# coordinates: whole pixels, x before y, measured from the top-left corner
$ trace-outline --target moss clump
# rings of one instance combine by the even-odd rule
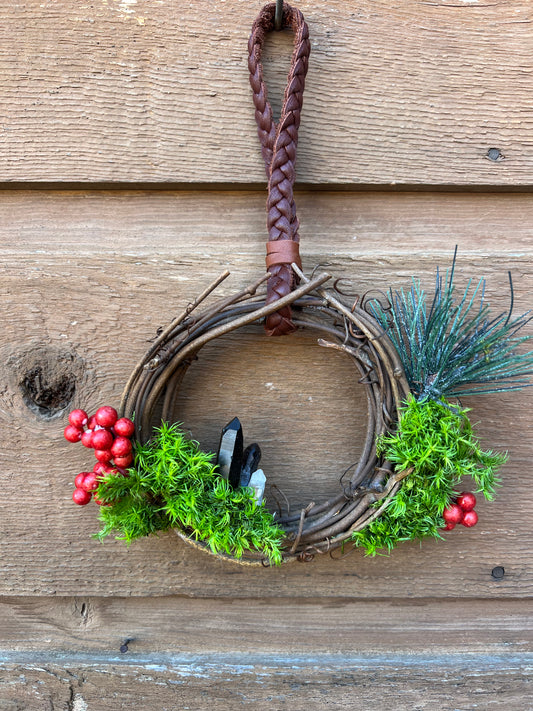
[[[116,537],[129,543],[134,539],[174,528],[180,528],[193,538],[206,542],[214,553],[221,552],[240,558],[246,550],[257,550],[266,556],[271,563],[280,564],[282,559],[281,546],[285,534],[274,522],[272,514],[262,505],[257,505],[250,487],[233,489],[217,472],[212,455],[201,451],[197,442],[187,438],[177,425],[163,423],[146,445],[135,444],[135,465],[128,472],[128,476],[107,475],[98,487],[97,498],[109,504],[100,508],[100,518],[104,528],[96,535],[101,539],[115,531]]]
[[[381,515],[364,529],[353,534],[354,545],[364,548],[369,555],[376,555],[381,551],[390,552],[398,542],[429,537],[441,538],[439,531],[444,525],[442,514],[453,498],[454,490],[464,477],[469,477],[474,481],[478,491],[491,500],[498,481],[496,471],[506,460],[506,455],[482,450],[473,432],[472,426],[466,414],[468,410],[452,406],[444,401],[438,402],[427,400],[420,402],[412,397],[403,409],[398,432],[381,437],[377,444],[378,453],[393,463],[397,471],[413,468],[413,472],[404,480],[401,488]]]

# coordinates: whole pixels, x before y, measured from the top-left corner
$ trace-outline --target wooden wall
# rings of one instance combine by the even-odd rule
[[[366,558],[357,550],[346,557],[259,571],[223,563],[184,545],[173,533],[133,544],[90,539],[98,528],[95,507],[76,508],[70,500],[73,478],[91,459],[62,438],[66,407],[117,404],[126,378],[155,333],[227,266],[233,275],[224,289],[229,293],[254,280],[264,270],[264,172],[257,142],[246,64],[246,36],[260,4],[246,0],[86,0],[11,0],[0,7],[1,118],[0,123],[0,294],[3,318],[0,349],[0,709],[67,709],[71,711],[137,708],[374,709],[532,709],[527,690],[532,659],[531,392],[468,399],[485,445],[511,453],[496,502],[479,506],[479,527],[454,532],[444,541],[402,545],[390,557]],[[415,274],[430,288],[436,267],[449,265],[455,244],[459,247],[458,281],[488,277],[488,297],[497,310],[509,306],[507,271],[512,270],[517,313],[532,306],[533,162],[533,19],[529,0],[400,0],[295,0],[310,25],[312,51],[300,137],[297,199],[305,270],[323,263],[356,294],[373,287],[405,286]],[[188,375],[176,411],[206,448],[215,448],[221,426],[238,413],[248,439],[261,442],[267,476],[300,504],[335,490],[340,472],[356,458],[365,427],[363,399],[348,362],[317,347],[311,333],[271,342],[252,329],[206,348]],[[278,107],[291,44],[288,32],[270,37],[264,61],[273,103]]]

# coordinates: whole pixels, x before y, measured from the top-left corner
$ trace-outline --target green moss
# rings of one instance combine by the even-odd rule
[[[413,472],[405,479],[401,488],[381,515],[364,529],[353,534],[354,545],[364,548],[369,555],[376,555],[381,551],[390,552],[398,542],[429,537],[441,538],[440,531],[445,524],[441,513],[449,505],[454,494],[454,490],[466,476],[474,482],[477,491],[491,500],[498,481],[496,471],[506,460],[506,455],[481,450],[467,415],[468,410],[454,407],[447,403],[428,400],[421,402],[412,397],[403,410],[399,427],[396,433],[381,437],[377,444],[378,452],[394,464],[397,471],[413,468]]]
[[[213,456],[200,450],[198,443],[187,438],[177,425],[164,424],[155,431],[154,437],[145,445],[136,444],[134,465],[128,472],[128,477],[107,475],[98,488],[97,497],[112,505],[100,507],[100,518],[104,526],[97,536],[101,539],[114,532],[116,537],[129,543],[134,539],[174,528],[182,529],[195,539],[205,541],[214,552],[223,552],[240,558],[246,550],[260,550],[274,565],[281,562],[281,544],[286,534],[274,523],[273,515],[262,505],[257,505],[251,488],[232,489],[228,482],[218,474],[212,462]]]

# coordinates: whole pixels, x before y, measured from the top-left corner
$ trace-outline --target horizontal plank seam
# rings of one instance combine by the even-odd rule
[[[446,653],[433,655],[421,654],[408,650],[404,653],[390,653],[350,655],[323,653],[308,655],[288,655],[272,653],[250,654],[183,654],[178,655],[158,654],[138,654],[130,653],[118,655],[95,653],[48,651],[43,653],[0,651],[0,666],[34,664],[43,666],[49,664],[60,665],[66,667],[91,666],[95,664],[108,664],[128,666],[154,665],[169,668],[190,667],[203,674],[206,668],[216,668],[221,672],[230,668],[236,673],[249,673],[255,667],[266,667],[287,668],[287,673],[294,674],[296,667],[342,668],[345,672],[348,667],[402,667],[406,668],[427,667],[462,667],[470,669],[481,668],[529,667],[533,665],[533,653],[485,654]]]
[[[496,605],[500,603],[505,615],[505,606],[509,604],[531,603],[531,596],[515,596],[511,599],[507,597],[480,596],[467,598],[450,596],[438,597],[378,597],[366,598],[347,596],[342,597],[328,596],[303,597],[263,596],[248,596],[235,598],[234,596],[207,596],[203,597],[177,593],[169,595],[122,595],[111,596],[101,595],[65,594],[57,593],[52,596],[36,594],[14,595],[0,595],[0,604],[21,604],[34,600],[41,601],[48,599],[52,603],[59,598],[63,601],[69,599],[109,603],[118,600],[127,605],[129,601],[135,602],[148,599],[156,605],[158,600],[185,601],[189,604],[205,604],[209,602],[234,602],[241,605],[247,602],[265,605],[271,604],[277,606],[285,602],[291,605],[299,604],[306,605],[319,604],[340,606],[344,604],[353,604],[373,606],[377,604],[392,604],[396,607],[421,607],[434,604],[438,605],[454,603],[461,607],[466,604],[475,606],[477,602],[487,602]],[[494,580],[494,586],[505,586],[506,582],[502,580]]]
[[[9,191],[33,190],[38,191],[108,191],[116,192],[133,190],[147,192],[208,191],[255,191],[266,192],[267,183],[247,182],[160,182],[92,181],[0,181],[0,191]],[[514,185],[490,184],[478,184],[410,183],[354,183],[300,182],[296,181],[294,191],[341,192],[382,192],[386,193],[405,192],[465,193],[469,194],[484,193],[533,193],[533,183],[522,183]]]

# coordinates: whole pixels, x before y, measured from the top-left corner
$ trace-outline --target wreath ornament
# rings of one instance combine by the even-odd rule
[[[267,565],[313,558],[353,543],[371,554],[392,549],[399,541],[432,536],[440,538],[443,526],[449,531],[459,522],[470,528],[477,522],[475,494],[453,490],[467,475],[486,498],[491,499],[505,455],[484,452],[475,438],[464,408],[448,399],[478,392],[494,392],[528,386],[533,364],[533,352],[517,355],[516,348],[530,337],[516,335],[529,319],[527,315],[512,319],[512,303],[508,312],[492,318],[484,301],[484,280],[456,301],[453,282],[455,262],[444,280],[438,273],[431,305],[416,281],[408,292],[389,292],[385,304],[369,297],[348,305],[337,289],[323,286],[333,278],[327,273],[304,275],[299,254],[299,226],[293,194],[297,140],[310,47],[308,27],[300,11],[280,2],[266,5],[255,20],[249,42],[249,66],[257,126],[268,180],[266,274],[240,292],[205,305],[230,272],[222,274],[159,334],[128,379],[118,411],[104,405],[90,418],[80,408],[71,412],[64,437],[95,449],[97,466],[76,476],[75,503],[86,504],[93,498],[100,506],[101,538],[113,532],[127,541],[171,528],[187,543],[243,565]],[[229,423],[223,432],[217,461],[168,420],[184,377],[207,343],[248,325],[263,324],[268,336],[283,336],[303,328],[317,333],[319,346],[345,353],[354,363],[367,396],[367,432],[361,457],[335,497],[323,502],[311,502],[301,510],[271,513],[262,501],[264,484],[253,486],[259,469],[260,449],[255,443],[243,451],[241,424]],[[294,47],[280,119],[275,123],[263,79],[261,52],[267,32],[284,27],[294,31]],[[154,419],[162,407],[162,425],[154,429]]]
[[[375,447],[376,438],[390,431],[397,422],[401,407],[409,393],[409,387],[395,349],[375,319],[358,305],[348,308],[332,294],[322,288],[322,284],[331,278],[327,273],[310,280],[295,266],[294,271],[304,284],[278,301],[264,306],[264,294],[256,294],[256,286],[220,302],[211,308],[193,317],[191,312],[198,304],[198,300],[168,329],[159,338],[135,369],[124,393],[121,410],[127,417],[137,413],[137,431],[140,439],[150,432],[154,409],[163,395],[163,420],[167,419],[179,387],[188,368],[206,343],[244,326],[265,320],[280,307],[293,305],[299,314],[291,322],[297,327],[320,332],[319,345],[347,353],[354,362],[366,391],[368,407],[368,426],[362,456],[338,496],[323,503],[311,503],[296,514],[288,513],[275,521],[287,533],[287,549],[282,556],[284,561],[295,558],[306,559],[315,554],[333,550],[380,513],[380,508],[371,508],[378,500],[383,508],[394,495],[408,471],[394,472],[391,463],[378,456]],[[190,536],[180,534],[190,542]]]

